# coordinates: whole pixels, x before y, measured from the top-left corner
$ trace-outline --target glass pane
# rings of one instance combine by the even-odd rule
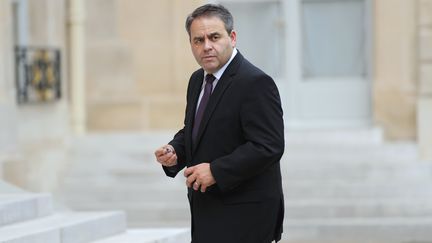
[[[366,47],[365,20],[365,5],[364,0],[302,0],[302,26],[303,64],[303,74],[305,78],[324,77],[339,77],[343,76],[356,77],[362,77],[366,75],[365,54]]]
[[[274,78],[282,76],[282,72],[284,64],[284,54],[283,25],[281,24],[282,16],[279,2],[221,2],[230,10],[234,17],[234,27],[237,32],[237,48],[248,60]]]

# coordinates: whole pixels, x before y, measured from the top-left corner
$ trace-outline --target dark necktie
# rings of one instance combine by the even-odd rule
[[[207,74],[205,78],[205,83],[204,92],[197,110],[193,126],[192,135],[192,140],[195,141],[195,138],[196,139],[203,115],[208,102],[211,94],[212,93],[213,83],[215,79],[215,77],[211,74]]]

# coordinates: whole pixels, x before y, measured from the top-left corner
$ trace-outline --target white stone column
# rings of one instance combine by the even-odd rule
[[[70,61],[70,67],[71,97],[71,110],[72,128],[76,134],[81,135],[86,132],[86,110],[85,87],[85,46],[84,39],[85,31],[84,27],[85,19],[85,9],[84,0],[69,0],[69,38],[70,47],[69,51]]]
[[[418,0],[419,18],[419,50],[419,89],[417,107],[417,134],[420,152],[420,159],[425,160],[432,161],[432,0]]]

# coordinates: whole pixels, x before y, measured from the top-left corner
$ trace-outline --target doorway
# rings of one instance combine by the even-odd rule
[[[370,25],[371,13],[370,0],[256,0],[252,1],[224,0],[219,2],[228,8],[232,13],[234,17],[235,28],[238,33],[238,40],[237,47],[247,58],[274,78],[280,90],[285,115],[284,119],[288,128],[321,128],[366,127],[371,125],[371,58],[370,51],[371,29]]]

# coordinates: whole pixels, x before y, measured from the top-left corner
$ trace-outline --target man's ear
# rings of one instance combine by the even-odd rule
[[[230,36],[232,47],[235,47],[236,45],[236,31],[234,30],[232,30],[230,34]]]

